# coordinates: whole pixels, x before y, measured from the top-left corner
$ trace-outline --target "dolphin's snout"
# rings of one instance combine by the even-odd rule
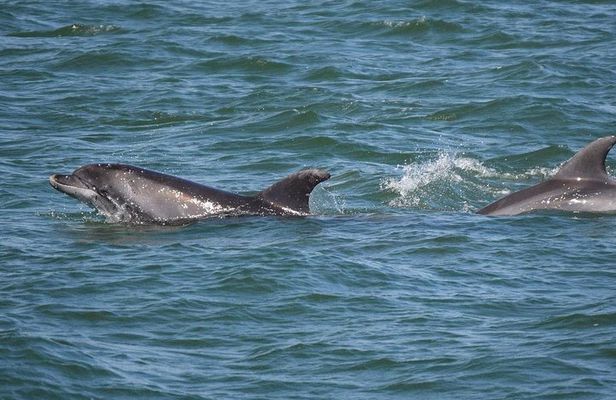
[[[53,174],[49,176],[49,181],[50,185],[56,189],[58,189],[59,182],[58,181],[58,177],[60,177],[61,176],[57,174]]]
[[[87,185],[84,184],[80,179],[73,175],[52,174],[49,178],[49,183],[53,188],[62,192],[66,192],[72,188],[75,189],[87,189]]]
[[[54,188],[58,188],[58,186],[62,185],[66,185],[70,184],[71,178],[72,176],[63,175],[59,174],[52,174],[49,178],[50,185],[54,187]]]

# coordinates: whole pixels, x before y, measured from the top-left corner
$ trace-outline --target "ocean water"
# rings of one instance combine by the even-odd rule
[[[126,2],[106,1],[3,1],[0,10],[0,330],[0,399],[613,399],[616,388],[616,215],[548,213],[496,218],[475,215],[475,211],[507,193],[530,186],[552,175],[560,164],[593,139],[616,133],[616,5],[611,1],[362,1]],[[112,224],[82,204],[53,190],[46,181],[51,173],[66,173],[91,162],[124,162],[176,175],[237,193],[256,192],[300,168],[325,167],[333,176],[311,194],[312,217],[301,218],[264,217],[214,218],[179,228]],[[611,157],[607,169],[616,169],[616,158]]]

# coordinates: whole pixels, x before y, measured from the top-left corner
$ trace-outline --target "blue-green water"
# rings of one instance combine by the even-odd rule
[[[217,399],[221,398],[272,399],[611,399],[616,391],[616,216],[541,214],[492,219],[472,213],[500,196],[544,179],[577,150],[595,138],[616,133],[616,5],[609,1],[480,2],[444,0],[408,2],[145,2],[2,2],[0,13],[0,203],[2,218],[0,255],[0,399]],[[235,192],[254,192],[303,167],[327,168],[334,177],[314,191],[310,204],[315,216],[304,218],[257,217],[213,219],[178,228],[116,226],[49,186],[47,176],[93,162],[124,162],[169,173]]]

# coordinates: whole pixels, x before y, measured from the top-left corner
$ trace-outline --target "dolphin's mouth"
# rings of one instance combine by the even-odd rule
[[[97,195],[97,192],[92,189],[75,175],[68,175],[54,174],[49,177],[49,182],[54,189],[88,203],[91,201],[92,197]]]

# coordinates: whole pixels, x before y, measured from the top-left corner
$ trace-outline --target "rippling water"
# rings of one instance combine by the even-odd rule
[[[0,256],[0,398],[150,398],[353,398],[517,399],[526,398],[612,399],[616,386],[616,268],[614,260],[616,218],[608,215],[535,214],[509,218],[487,218],[473,213],[496,198],[549,177],[570,155],[595,138],[616,133],[616,6],[610,1],[477,2],[428,0],[413,2],[143,2],[4,2],[0,14],[0,205],[3,217]],[[113,225],[74,200],[52,190],[46,177],[92,162],[126,162],[244,194],[257,191],[303,167],[327,168],[334,177],[316,189],[311,199],[313,218],[248,217],[206,220],[183,228]]]

